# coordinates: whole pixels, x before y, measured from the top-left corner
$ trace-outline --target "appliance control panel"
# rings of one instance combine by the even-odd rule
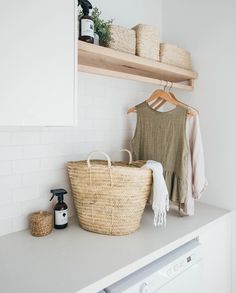
[[[187,268],[192,265],[192,264],[197,258],[197,257],[196,253],[192,253],[185,256],[181,259],[177,261],[161,271],[159,272],[165,274],[169,277],[174,277]]]
[[[192,266],[197,265],[202,259],[202,251],[200,243],[195,239],[191,241],[180,247],[150,264],[134,273],[128,276],[107,288],[104,290],[108,293],[153,293],[170,281]]]

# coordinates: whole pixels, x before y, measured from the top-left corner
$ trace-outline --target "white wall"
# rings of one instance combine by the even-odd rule
[[[76,160],[85,159],[88,153],[93,150],[100,149],[109,153],[114,160],[118,155],[117,151],[122,147],[126,147],[132,135],[132,118],[126,115],[127,109],[141,101],[150,94],[154,87],[140,83],[79,73],[78,78],[79,87],[78,98],[78,128],[60,128],[0,127],[0,210],[0,235],[20,230],[27,227],[27,217],[29,213],[42,209],[50,208],[49,199],[49,189],[59,187],[69,188],[65,164],[69,160]],[[159,27],[161,26],[161,1],[152,0],[144,1],[122,1],[118,1],[98,0],[93,2],[104,12],[104,16],[108,18],[116,17],[116,23],[130,27],[140,22],[154,24]],[[67,195],[66,200],[70,208],[70,214],[74,213],[71,195]],[[145,5],[153,8],[148,10]],[[135,12],[133,12],[133,4]]]
[[[114,24],[125,26],[131,28],[136,25],[140,23],[155,25],[161,29],[162,7],[162,0],[123,0],[119,1],[101,0],[90,0],[94,7],[98,7],[102,12],[102,16],[106,19],[114,18]]]
[[[163,39],[168,42],[172,42],[184,47],[192,52],[195,68],[199,73],[199,77],[194,92],[189,94],[178,92],[178,96],[186,99],[187,102],[197,107],[200,111],[200,116],[205,152],[207,176],[209,181],[209,186],[202,200],[211,204],[230,209],[236,209],[235,183],[236,147],[236,138],[235,133],[236,117],[235,113],[236,101],[235,90],[236,40],[235,36],[236,20],[235,16],[236,4],[235,0],[201,0],[197,1],[191,0],[163,0]],[[235,268],[236,262],[236,256],[235,235],[233,235],[234,239],[233,244],[233,265]],[[233,288],[232,292],[236,292],[236,280],[234,280]],[[235,231],[236,225],[236,217],[234,221],[233,231]]]

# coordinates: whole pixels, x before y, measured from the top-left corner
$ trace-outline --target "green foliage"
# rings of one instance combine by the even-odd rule
[[[111,19],[107,21],[101,19],[101,11],[96,7],[94,7],[92,11],[91,16],[93,19],[94,23],[94,27],[95,33],[97,33],[99,36],[99,41],[100,45],[105,46],[107,46],[110,41],[111,41],[110,26],[113,23],[114,19]],[[82,11],[80,11],[79,16],[83,16]]]

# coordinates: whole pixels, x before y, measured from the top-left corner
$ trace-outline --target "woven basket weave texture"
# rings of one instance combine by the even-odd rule
[[[144,163],[129,165],[125,162],[112,163],[111,169],[107,166],[107,161],[99,160],[92,160],[90,169],[87,164],[87,161],[69,162],[68,167],[69,176],[71,184],[74,201],[79,221],[82,228],[86,230],[98,233],[110,235],[124,235],[132,233],[139,228],[142,215],[151,190],[152,178],[152,174],[150,170],[140,168]]]
[[[31,234],[34,236],[38,237],[45,236],[51,233],[53,226],[53,218],[51,213],[45,211],[41,211],[39,212],[38,212],[31,214],[29,218]]]
[[[155,27],[150,25],[140,24],[133,28],[134,31],[135,29],[136,35],[136,55],[146,58],[154,60],[159,61],[159,57],[160,39],[159,30]]]
[[[120,51],[132,54],[135,54],[136,43],[136,39],[135,32],[131,29],[126,28],[118,25],[112,25],[110,26],[111,40],[108,45],[109,48]]]
[[[192,70],[192,61],[191,54],[187,51],[186,50],[175,45],[166,43],[162,43],[160,46],[160,61],[164,63],[172,65],[186,69],[191,70]]]

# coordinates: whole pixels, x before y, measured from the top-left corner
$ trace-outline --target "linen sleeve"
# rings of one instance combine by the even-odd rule
[[[190,134],[190,149],[191,153],[192,169],[192,190],[193,198],[198,199],[202,196],[202,194],[205,190],[208,184],[205,174],[205,166],[204,153],[202,139],[200,128],[199,116],[198,118],[197,114],[191,122],[192,123],[192,130]]]

